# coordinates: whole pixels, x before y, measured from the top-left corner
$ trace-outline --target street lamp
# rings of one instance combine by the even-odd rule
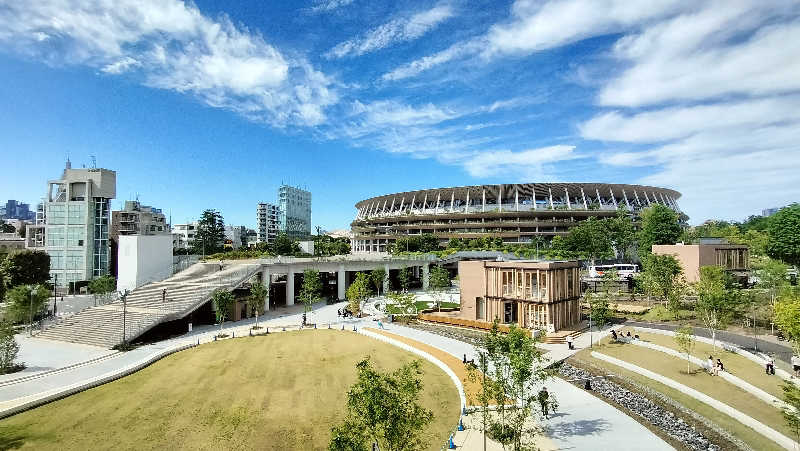
[[[54,274],[53,297],[54,295],[53,313],[53,317],[55,318],[57,314],[57,274]]]
[[[32,336],[32,329],[33,309],[32,311],[33,296],[38,293],[38,288],[35,284],[30,287],[30,291],[29,316],[29,336]]]
[[[118,292],[121,298],[123,303],[123,338],[122,343],[124,349],[126,346],[126,335],[127,337],[126,330],[126,300],[129,293],[128,289]]]

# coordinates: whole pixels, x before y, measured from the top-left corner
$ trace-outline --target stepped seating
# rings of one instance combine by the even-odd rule
[[[151,283],[138,288],[129,293],[126,300],[125,325],[127,340],[132,340],[161,323],[184,317],[201,306],[210,299],[214,290],[219,289],[232,290],[246,281],[260,270],[260,264],[230,264],[221,272],[216,264],[198,263],[172,277],[163,281]],[[118,300],[105,305],[86,309],[69,318],[50,326],[36,336],[41,338],[85,344],[110,348],[122,342],[123,318],[123,304]],[[166,301],[162,295],[162,291],[166,289]]]

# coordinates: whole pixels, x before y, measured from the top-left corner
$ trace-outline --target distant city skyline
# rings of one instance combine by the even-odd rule
[[[253,205],[272,197],[282,182],[303,186],[314,194],[313,228],[348,229],[357,201],[384,193],[480,184],[559,182],[639,183],[674,189],[684,194],[679,203],[694,225],[709,219],[741,220],[772,206],[800,200],[800,68],[795,63],[800,37],[800,5],[747,0],[724,5],[712,2],[661,2],[657,4],[589,0],[385,2],[307,0],[298,2],[177,1],[121,2],[12,2],[0,11],[0,143],[4,152],[0,197],[37,204],[48,180],[57,179],[68,156],[76,169],[93,163],[118,172],[115,208],[134,198],[162,209],[176,223],[197,219],[205,208],[219,209],[228,224],[255,227]]]

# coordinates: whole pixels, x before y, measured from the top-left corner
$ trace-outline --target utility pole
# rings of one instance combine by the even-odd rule
[[[36,286],[31,286],[30,291],[30,295],[29,300],[30,298],[29,307],[29,336],[32,336],[32,319],[33,317],[32,312],[32,308],[33,296],[37,293],[37,289]]]
[[[126,329],[126,302],[127,296],[130,290],[126,289],[119,294],[122,299],[123,303],[123,338],[122,342],[123,348],[126,348],[126,336],[127,338]]]

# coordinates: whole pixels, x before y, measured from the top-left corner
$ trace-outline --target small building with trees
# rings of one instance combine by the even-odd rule
[[[738,281],[747,283],[750,269],[749,262],[749,249],[747,245],[727,243],[724,239],[701,239],[698,244],[652,245],[652,254],[671,255],[677,259],[681,266],[687,282],[691,283],[698,282],[700,275],[700,268],[706,266],[719,266],[723,268]]]
[[[552,332],[563,329],[580,321],[580,282],[579,273],[580,263],[576,261],[460,261],[459,266],[461,317],[466,319],[490,323],[497,318],[501,324],[516,324],[520,327],[532,329],[540,329]]]

